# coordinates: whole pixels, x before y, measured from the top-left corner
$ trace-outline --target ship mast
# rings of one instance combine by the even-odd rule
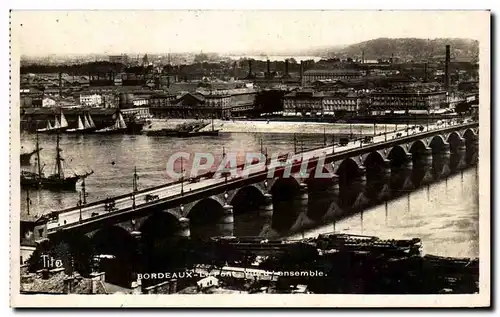
[[[59,133],[57,133],[56,152],[56,173],[55,173],[58,177],[60,179],[64,179],[64,173],[62,167],[62,163],[63,159],[60,154],[61,150],[59,144],[60,144],[60,140]]]

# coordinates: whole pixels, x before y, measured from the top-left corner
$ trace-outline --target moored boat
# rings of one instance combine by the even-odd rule
[[[27,187],[44,188],[56,190],[75,190],[77,182],[93,174],[93,171],[82,174],[74,174],[70,176],[65,175],[62,163],[64,160],[60,154],[61,150],[59,144],[59,134],[57,134],[56,157],[56,161],[55,172],[48,176],[44,175],[40,159],[39,150],[37,152],[37,172],[21,171],[20,179],[22,187]],[[36,149],[39,149],[38,135],[37,135]]]
[[[127,126],[123,117],[122,113],[118,111],[116,117],[115,123],[111,126],[106,127],[98,130],[95,130],[94,133],[101,134],[123,134],[127,132]]]
[[[91,114],[83,114],[83,116],[84,120],[82,121],[80,114],[78,117],[77,124],[77,128],[69,129],[68,129],[64,132],[71,133],[87,133],[95,131],[96,129],[95,125],[90,115]]]
[[[214,126],[213,119],[212,117],[211,130],[208,130],[202,131],[203,127],[198,128],[193,131],[183,130],[182,131],[178,131],[177,136],[180,137],[188,137],[207,136],[218,136],[219,134],[219,130],[214,129]]]
[[[66,131],[68,128],[68,123],[62,111],[61,110],[60,117],[60,121],[57,116],[56,114],[54,124],[53,126],[50,121],[51,120],[47,121],[47,124],[45,128],[37,129],[37,132],[42,133],[60,133]]]

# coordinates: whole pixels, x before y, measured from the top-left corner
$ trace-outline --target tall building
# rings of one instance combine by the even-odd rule
[[[440,109],[444,105],[446,105],[446,99],[447,95],[445,91],[430,91],[432,92],[424,91],[423,92],[417,91],[384,91],[380,92],[373,92],[371,95],[371,100],[370,111],[372,115],[383,115],[388,112],[401,112],[401,114],[414,114],[427,113],[432,110]]]

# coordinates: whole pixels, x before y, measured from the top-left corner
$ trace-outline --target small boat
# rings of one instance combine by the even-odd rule
[[[37,129],[37,132],[42,133],[58,133],[66,131],[68,128],[68,123],[62,111],[61,110],[60,117],[60,122],[56,114],[55,119],[54,125],[51,124],[50,119],[47,123],[47,125],[45,128]]]
[[[21,187],[27,187],[44,188],[56,190],[75,190],[77,182],[93,174],[93,171],[80,175],[76,174],[76,173],[71,176],[65,176],[62,162],[64,161],[60,153],[61,151],[59,144],[59,134],[57,134],[56,157],[56,162],[55,171],[52,175],[46,176],[44,175],[40,159],[39,150],[37,152],[37,172],[21,171]],[[39,149],[38,134],[37,135],[36,149]]]
[[[168,129],[164,128],[166,129],[154,130],[152,130],[146,131],[146,135],[151,136],[178,136],[179,131],[175,129]]]
[[[206,136],[218,136],[219,134],[219,130],[215,130],[214,128],[213,117],[212,120],[212,124],[211,122],[212,129],[207,131],[201,131],[200,132],[201,128],[197,130],[193,131],[178,131],[177,136],[180,137],[187,137]]]
[[[72,129],[68,129],[64,132],[71,133],[87,133],[95,131],[96,129],[95,125],[89,113],[87,118],[87,115],[84,114],[83,115],[84,120],[82,123],[82,120],[80,116],[78,116],[77,127],[77,128]]]
[[[177,134],[178,137],[187,137],[206,136],[218,136],[219,134],[219,130],[211,130],[209,131],[178,131]]]
[[[127,126],[125,122],[121,112],[118,111],[117,114],[115,123],[111,126],[107,127],[94,131],[94,133],[101,134],[123,134],[127,132]]]

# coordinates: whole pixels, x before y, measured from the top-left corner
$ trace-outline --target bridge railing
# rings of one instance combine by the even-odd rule
[[[475,126],[479,122],[472,122],[435,129],[428,131],[418,132],[414,134],[400,137],[399,138],[370,144],[367,144],[363,147],[343,150],[341,153],[345,155],[357,152],[359,149],[382,145],[389,143],[391,144],[395,141],[402,141],[426,134],[430,134],[457,128],[462,128]],[[146,193],[154,190],[163,189],[186,181],[184,180],[178,180],[169,183],[147,188],[126,194],[113,197],[112,200],[116,200],[131,197],[134,195]],[[53,211],[48,215],[52,216],[56,216],[60,214],[73,211],[77,211],[84,208],[93,207],[105,204],[110,199],[104,199],[102,200],[80,206],[72,207],[57,211]],[[146,203],[141,204],[141,206],[148,207],[159,203],[163,203],[166,198]],[[216,171],[210,171],[198,176],[201,178],[205,178],[210,179],[215,175]],[[221,184],[216,184],[192,191],[190,193],[196,193],[200,191],[207,190],[215,188]],[[252,173],[247,177],[257,177],[267,174],[267,171]],[[303,154],[312,151],[324,148],[325,147],[319,147],[315,149],[310,149],[306,151],[292,154],[292,155]],[[227,182],[222,183],[223,186],[241,180],[241,178],[228,180]],[[238,170],[245,167],[246,163],[237,165],[236,169]],[[288,153],[280,156],[279,159],[283,159],[288,157]],[[264,164],[268,166],[272,159],[268,158]],[[292,166],[299,165],[302,163],[300,162],[292,162]],[[329,153],[327,156],[335,155],[340,153]],[[278,172],[282,167],[274,169]],[[174,195],[167,198],[173,197],[177,197]]]

